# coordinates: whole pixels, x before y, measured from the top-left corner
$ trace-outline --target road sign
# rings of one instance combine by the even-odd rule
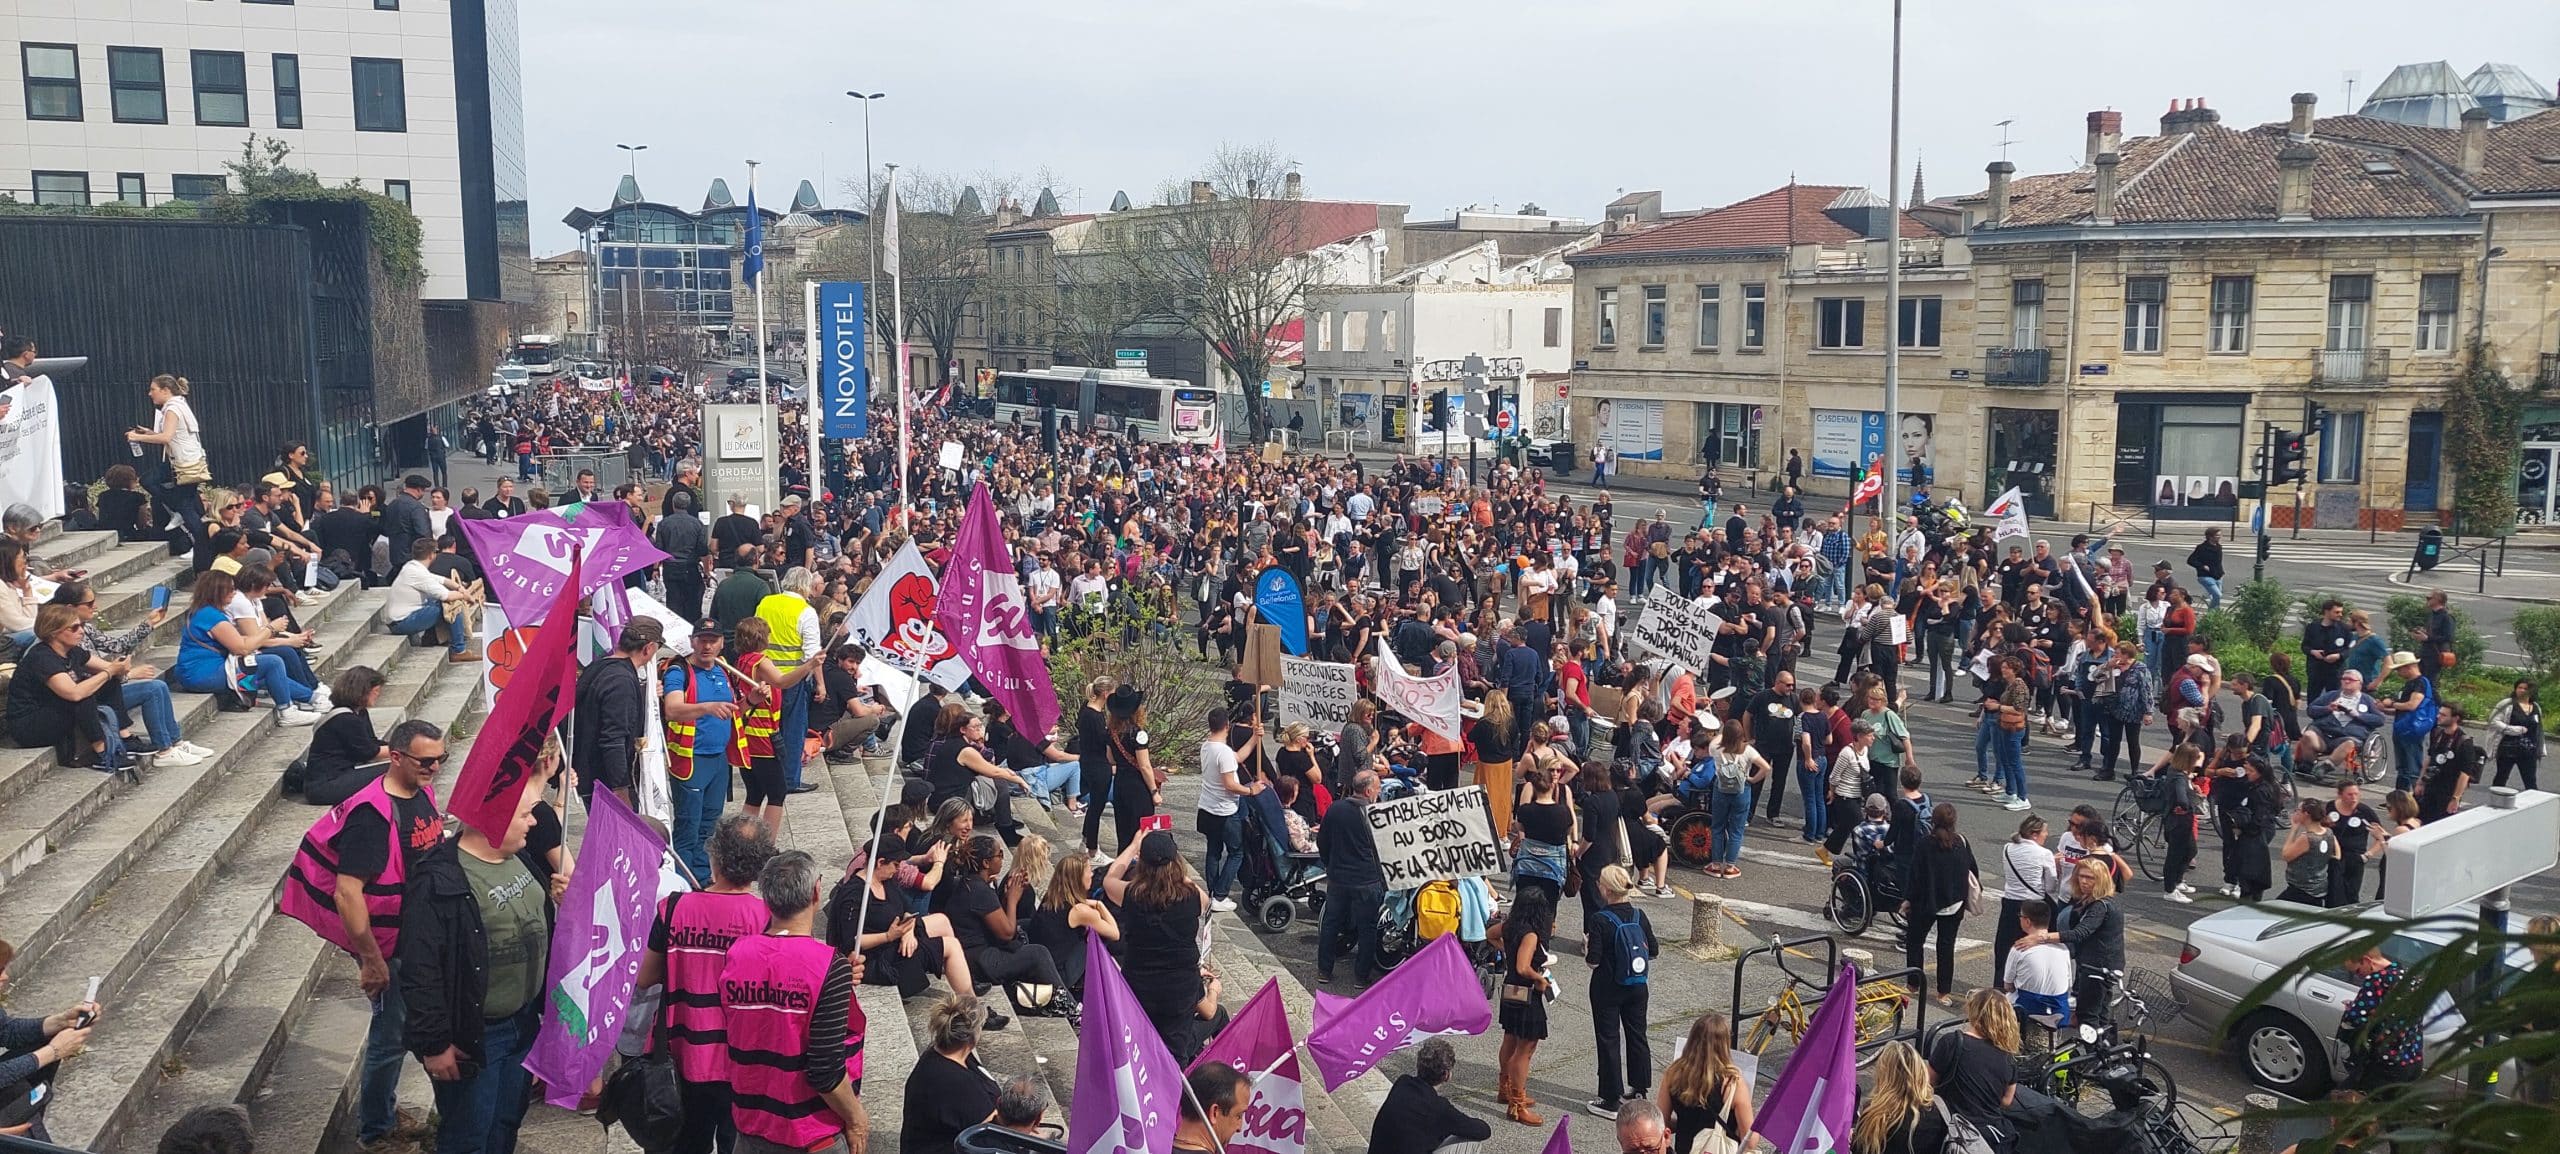
[[[1508,409],[1502,409],[1495,414],[1494,423],[1496,428],[1507,433],[1512,429],[1514,421],[1512,412]]]
[[[1115,369],[1144,373],[1148,371],[1148,352],[1144,349],[1114,349]]]
[[[1555,385],[1554,392],[1556,399],[1561,400],[1569,399],[1570,393],[1570,387],[1569,382],[1559,382]]]

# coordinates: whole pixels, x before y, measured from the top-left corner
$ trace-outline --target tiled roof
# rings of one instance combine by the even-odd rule
[[[1781,187],[1752,198],[1605,241],[1569,259],[1576,261],[1642,254],[1781,247],[1792,243],[1846,244],[1858,241],[1860,235],[1826,215],[1823,210],[1856,186],[1798,184]],[[1902,236],[1908,239],[1931,238],[1941,235],[1927,224],[1906,213],[1900,214]]]
[[[2458,173],[2461,130],[2428,128],[2360,116],[2319,119],[2314,126],[2314,134],[2418,153],[2435,162],[2447,177],[2463,181],[2480,193],[2493,196],[2560,192],[2560,109],[2554,109],[2489,128],[2482,172],[2477,177],[2463,178]]]
[[[2120,147],[2119,188],[2114,217],[2118,224],[2271,221],[2277,219],[2280,176],[2277,154],[2291,142],[2282,124],[2237,131],[2208,123],[2183,134],[2135,138]],[[2342,141],[2321,139],[2315,130],[2310,210],[2318,219],[2405,219],[2459,214],[2461,207],[2425,176],[2397,165],[2380,172],[2366,162],[2376,159],[2370,150]],[[2092,215],[2095,169],[2085,166],[2073,172],[2022,177],[2012,181],[2004,227],[2035,227],[2084,222]]]

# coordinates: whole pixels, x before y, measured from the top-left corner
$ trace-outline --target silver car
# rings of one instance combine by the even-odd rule
[[[2190,923],[2173,982],[2186,999],[2186,1016],[2211,1031],[2221,1029],[2239,1004],[2264,981],[2301,958],[2356,932],[2301,905],[2272,902],[2217,911]],[[2301,1100],[2317,1099],[2346,1074],[2346,1055],[2338,1037],[2341,1018],[2358,991],[2358,981],[2340,966],[2303,974],[2228,1029],[2226,1039],[2236,1042],[2254,1083]],[[2454,936],[2439,922],[2413,924],[2385,940],[2381,950],[2404,968],[2442,950]],[[2460,1028],[2461,1020],[2449,999],[2441,999],[2429,1011],[2422,1035],[2431,1048]],[[2384,917],[2378,902],[2331,912],[2368,918]],[[2518,948],[2507,961],[2520,970],[2530,964],[2529,955]],[[2444,914],[2467,919],[2477,917],[2474,907],[2459,907]]]

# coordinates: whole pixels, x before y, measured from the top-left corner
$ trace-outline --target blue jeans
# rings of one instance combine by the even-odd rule
[[[802,783],[803,762],[805,757],[808,716],[814,692],[812,681],[804,680],[784,692],[779,727],[774,738],[776,758],[783,773],[786,790],[797,790]]]
[[[1339,951],[1338,941],[1347,931],[1357,938],[1353,960],[1353,977],[1364,985],[1376,976],[1379,939],[1379,917],[1385,891],[1379,886],[1330,885],[1323,909],[1317,946],[1316,967],[1320,976],[1331,978]]]
[[[2000,732],[1995,713],[1987,713],[1978,721],[1975,743],[1977,770],[1974,781],[1998,781],[1994,769],[1996,741]]]
[[[2161,630],[2143,627],[2140,631],[2147,662],[2155,678],[2159,678],[2162,672],[2161,667],[2165,642],[2165,634]]]
[[[427,601],[410,614],[388,624],[388,631],[394,635],[407,636],[428,633],[445,622],[443,602]],[[457,625],[450,630],[451,635],[449,651],[458,654],[466,648],[468,636],[461,626]]]
[[[2025,730],[2015,731],[2000,730],[1995,737],[1995,749],[1999,781],[2011,797],[2021,799],[2028,797],[2022,756]]]
[[[1812,766],[1801,766],[1796,769],[1797,783],[1805,805],[1804,840],[1810,842],[1821,841],[1828,833],[1828,807],[1827,766],[1817,753]]]
[[[155,750],[168,750],[183,738],[175,715],[170,690],[166,683],[156,679],[123,682],[122,691],[128,710],[140,713]]]
[[[670,779],[674,820],[672,834],[673,851],[698,880],[706,884],[711,876],[706,841],[721,814],[727,793],[726,786],[730,771],[723,760],[696,755],[693,776],[688,780]]]
[[[1203,811],[1199,812],[1198,827],[1206,840],[1206,853],[1204,865],[1205,884],[1213,900],[1223,900],[1227,897],[1243,863],[1245,822],[1240,812],[1222,816]]]
[[[2222,579],[2217,577],[2207,577],[2199,576],[2197,580],[2200,587],[2206,592],[2208,599],[2207,611],[2218,610],[2223,601]]]
[[[1716,863],[1730,864],[1738,859],[1744,836],[1744,827],[1751,809],[1751,794],[1747,786],[1743,791],[1732,793],[1715,790],[1710,793],[1710,810],[1713,832],[1710,860]]]
[[[1041,764],[1019,772],[1030,785],[1029,796],[1044,803],[1053,795],[1075,783],[1078,776],[1079,766],[1076,760]]]
[[[2425,762],[2427,739],[2423,736],[2405,736],[2394,730],[2391,743],[2395,772],[2394,789],[2414,791],[2422,775]]]
[[[508,1018],[485,1023],[481,1058],[477,1074],[465,1080],[433,1084],[440,1123],[436,1143],[437,1154],[511,1154],[516,1149],[518,1134],[526,1113],[530,1075],[523,1063],[538,1030],[540,1001],[536,999]]]
[[[35,638],[35,633],[33,629],[29,629],[14,631],[6,636],[13,652],[18,652],[22,653],[33,646]]]
[[[401,965],[396,957],[385,958],[391,981],[375,1004],[364,1048],[358,1106],[360,1141],[369,1143],[389,1134],[396,1123],[397,1089],[407,1051],[404,1042],[405,1004],[401,988]]]
[[[264,650],[245,660],[258,679],[258,690],[279,710],[288,705],[311,700],[311,691],[304,683],[295,679],[290,672],[291,662],[300,658],[298,651]],[[220,678],[209,681],[192,681],[182,678],[177,687],[188,692],[207,693],[223,691],[227,688]]]

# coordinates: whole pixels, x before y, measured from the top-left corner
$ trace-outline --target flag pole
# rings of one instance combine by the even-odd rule
[[[885,814],[889,806],[884,792],[877,808],[868,844],[870,857],[865,863],[857,915],[853,935],[856,955],[860,953],[860,942],[863,926],[867,924],[867,913],[872,900],[870,871],[876,867],[885,825]],[[900,776],[894,773],[889,776],[891,781],[897,781]]]
[[[893,368],[898,441],[897,462],[902,525],[912,532],[913,504],[911,489],[911,454],[908,409],[909,401],[908,360],[903,308],[903,277],[896,233],[897,217],[896,164],[885,165],[887,172],[886,192],[880,210],[887,219],[889,248],[887,254],[887,263],[891,278],[895,364]]]
[[[764,304],[764,277],[761,271],[761,252],[757,253],[758,273],[752,286],[755,297],[755,337],[759,398],[759,406],[769,403],[770,384],[767,372],[766,334]],[[752,223],[761,237],[760,208],[755,207],[758,161],[746,160],[749,169],[750,213],[759,214],[759,218]]]
[[[811,482],[810,504],[814,507],[823,500],[822,424],[820,361],[821,351],[818,339],[818,282],[807,279],[804,283],[804,389],[806,433]]]

